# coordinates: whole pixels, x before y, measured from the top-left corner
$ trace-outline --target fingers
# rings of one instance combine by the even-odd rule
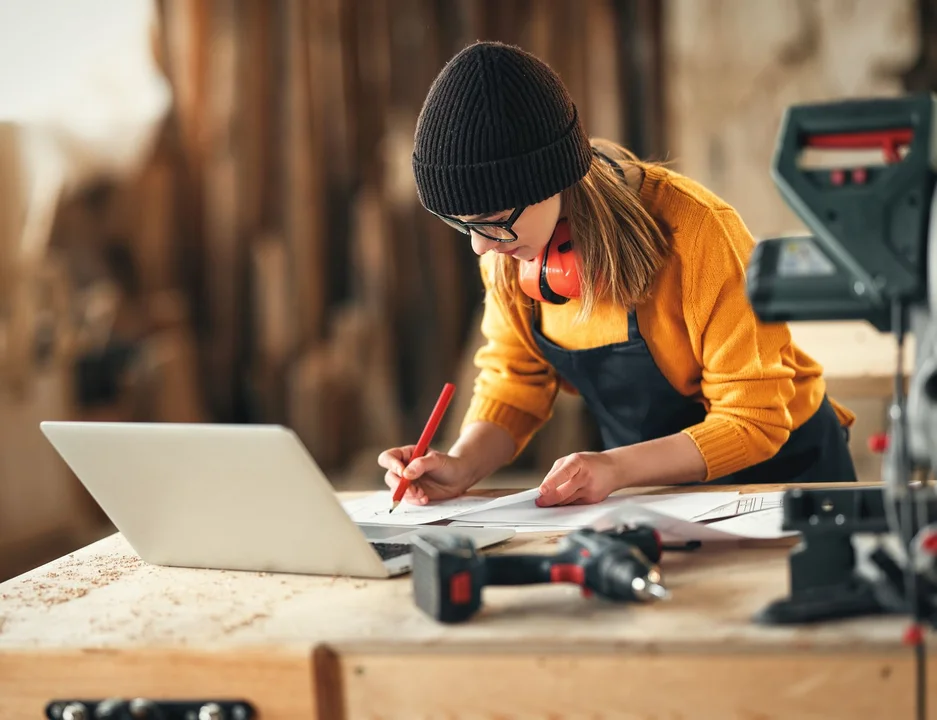
[[[595,501],[591,500],[586,492],[582,489],[581,489],[575,493],[571,499],[559,504],[566,505],[583,505],[594,504]]]
[[[406,467],[402,476],[410,480],[414,480],[425,474],[435,472],[440,470],[445,466],[448,456],[434,451],[430,451],[425,455],[411,461]]]
[[[415,445],[398,448],[392,448],[381,453],[378,458],[378,464],[387,470],[385,474],[385,482],[393,493],[404,477],[411,482],[403,497],[404,501],[420,504],[429,503],[430,497],[425,488],[421,487],[420,479],[444,468],[449,460],[447,455],[431,450],[425,455],[407,462],[412,455]],[[432,492],[438,495],[438,489],[431,488]]]
[[[410,445],[407,446],[389,449],[382,452],[379,456],[377,461],[379,466],[397,474],[402,475],[407,462],[416,446]]]
[[[587,481],[586,475],[583,471],[583,460],[576,454],[572,454],[557,461],[540,485],[540,496],[535,503],[540,506],[547,506],[568,504],[576,499],[577,492],[581,490]]]
[[[430,501],[424,490],[415,483],[411,483],[403,497],[403,501],[418,504],[425,504]],[[385,483],[390,489],[392,494],[397,488],[402,479],[395,473],[388,471],[384,477]]]
[[[378,458],[378,464],[389,472],[385,473],[385,483],[390,489],[392,493],[396,491],[406,467],[406,463],[412,453],[415,446],[411,445],[387,450],[381,453]],[[425,492],[417,484],[411,483],[403,497],[403,501],[416,504],[425,504],[430,501]]]

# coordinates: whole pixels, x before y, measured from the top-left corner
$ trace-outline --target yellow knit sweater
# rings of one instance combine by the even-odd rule
[[[664,167],[650,166],[640,190],[641,201],[652,216],[664,222],[672,232],[673,252],[654,282],[649,300],[637,308],[638,323],[652,356],[664,376],[679,393],[701,400],[708,413],[702,422],[686,429],[705,459],[708,480],[727,475],[773,456],[795,430],[815,413],[826,391],[821,366],[793,343],[787,324],[762,324],[756,318],[745,294],[745,270],[755,241],[735,210],[701,185]],[[492,286],[493,253],[480,260],[487,295],[481,329],[488,342],[474,356],[478,371],[473,398],[463,424],[487,420],[504,428],[514,439],[518,454],[550,416],[558,389],[574,392],[543,359],[531,332],[530,310],[520,301],[510,305]],[[627,309],[599,303],[594,314],[585,322],[577,323],[578,300],[561,305],[540,304],[541,332],[554,343],[568,349],[586,349],[627,340]],[[855,419],[851,412],[832,400],[841,424],[850,426]]]

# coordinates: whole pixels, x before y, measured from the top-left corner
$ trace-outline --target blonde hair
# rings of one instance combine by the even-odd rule
[[[562,204],[580,264],[581,304],[577,319],[584,320],[590,316],[598,300],[608,300],[616,305],[630,309],[647,298],[654,280],[670,251],[670,236],[642,205],[638,191],[630,187],[611,164],[595,156],[590,168],[580,181],[562,192]],[[500,254],[495,260],[494,289],[511,304],[523,297],[517,278],[517,260]],[[637,166],[643,171],[655,163],[643,162],[623,146],[601,139],[593,139],[591,143],[594,149],[621,165],[624,171],[628,165]]]

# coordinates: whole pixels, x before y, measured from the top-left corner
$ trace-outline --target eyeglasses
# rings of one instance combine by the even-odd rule
[[[448,216],[432,213],[448,224],[464,234],[469,235],[473,232],[493,241],[501,243],[509,243],[514,242],[519,238],[512,227],[527,206],[520,206],[515,208],[509,217],[503,221],[470,221],[464,222]]]

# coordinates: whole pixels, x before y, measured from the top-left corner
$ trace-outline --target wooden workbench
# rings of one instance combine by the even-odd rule
[[[240,698],[252,701],[263,719],[294,718],[584,717],[756,719],[912,718],[914,673],[911,652],[901,644],[903,620],[878,618],[826,624],[811,628],[764,628],[751,623],[753,614],[787,591],[786,547],[777,545],[716,548],[666,556],[662,569],[674,599],[654,606],[617,606],[582,597],[572,585],[487,589],[481,614],[461,626],[442,626],[422,615],[411,600],[410,577],[380,581],[154,567],[141,562],[121,536],[115,535],[0,585],[0,718],[38,718],[48,700],[61,697]],[[561,536],[524,534],[495,550],[549,552]]]

